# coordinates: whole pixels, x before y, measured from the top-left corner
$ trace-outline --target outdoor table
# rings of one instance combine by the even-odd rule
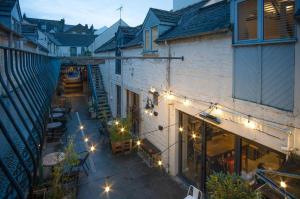
[[[59,113],[63,113],[67,110],[65,108],[61,108],[57,107],[58,108],[54,108],[53,107],[52,112]]]
[[[64,124],[61,122],[52,122],[47,124],[47,129],[52,130],[58,128],[59,128]]]
[[[48,116],[51,117],[49,118],[56,119],[64,117],[64,113],[52,113]]]
[[[54,153],[47,154],[47,155],[43,157],[43,166],[48,167],[52,167],[62,162],[65,158],[65,154],[62,152],[52,152]]]

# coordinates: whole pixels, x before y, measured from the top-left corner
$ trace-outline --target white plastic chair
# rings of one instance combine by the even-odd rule
[[[184,199],[200,199],[198,198],[202,199],[202,192],[198,189],[195,187],[191,185],[190,184],[187,195]],[[191,192],[192,190],[192,194]]]

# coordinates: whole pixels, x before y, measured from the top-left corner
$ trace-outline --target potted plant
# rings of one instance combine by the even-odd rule
[[[117,154],[121,153],[130,152],[132,148],[132,144],[131,123],[131,116],[129,115],[128,114],[127,118],[116,119],[114,123],[108,127],[109,134],[110,138],[111,145],[113,154]]]
[[[244,180],[239,176],[235,174],[230,175],[232,174],[227,173],[227,174],[220,172],[222,173],[215,173],[211,175],[210,176],[206,184],[207,184],[207,190],[208,198],[211,199],[242,199],[240,198],[247,199],[261,199],[261,194],[251,188],[248,182]]]

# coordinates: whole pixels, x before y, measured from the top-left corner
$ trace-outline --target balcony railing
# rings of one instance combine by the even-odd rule
[[[0,198],[26,198],[36,176],[40,159],[44,136],[45,122],[49,114],[51,99],[56,87],[60,71],[60,64],[57,59],[25,51],[0,46],[0,139]]]

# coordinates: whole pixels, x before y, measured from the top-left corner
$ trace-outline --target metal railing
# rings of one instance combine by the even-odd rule
[[[90,65],[87,66],[88,76],[88,83],[91,90],[93,101],[93,107],[95,112],[99,111],[98,110],[98,106],[99,100],[97,95],[95,82],[94,82],[92,74],[92,66]]]
[[[55,91],[59,76],[60,70],[60,64],[57,59],[17,49],[4,47],[0,46],[0,134],[0,198],[26,198],[36,176],[39,163],[41,159],[41,151],[43,143],[46,120],[49,114],[49,110],[52,96]]]

